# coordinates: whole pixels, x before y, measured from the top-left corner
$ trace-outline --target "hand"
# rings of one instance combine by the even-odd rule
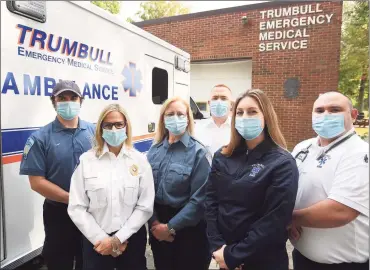
[[[223,245],[220,249],[212,253],[213,257],[219,265],[220,269],[224,269],[228,270],[228,268],[224,260],[224,250],[226,246],[227,245]]]
[[[294,214],[293,212],[293,217],[292,222],[287,228],[288,232],[288,236],[291,242],[293,242],[298,241],[302,233],[302,227],[297,224],[294,218]]]
[[[100,254],[103,255],[109,255],[111,254],[113,249],[112,248],[112,241],[110,237],[108,237],[102,240],[103,241],[98,241],[94,246],[94,250]]]
[[[128,242],[128,241],[123,242],[125,243],[120,244],[119,248],[120,252],[122,253],[126,250]],[[121,254],[119,255],[117,253],[113,252],[113,248],[112,251],[112,253],[110,255],[116,258],[116,257],[120,256]]]
[[[302,229],[301,227],[297,227],[294,225],[290,225],[288,228],[288,234],[290,241],[293,241],[294,242],[299,240],[302,233]]]
[[[172,242],[174,241],[174,237],[175,236],[171,235],[169,237],[163,240],[163,241]]]
[[[120,245],[119,249],[122,253],[126,250],[128,243],[128,241],[126,241]]]
[[[156,220],[152,222],[151,227],[151,228],[155,226],[160,224],[161,223],[157,220]]]
[[[173,237],[170,233],[168,228],[166,224],[163,224],[161,223],[154,226],[152,226],[151,231],[155,238],[160,241],[164,241],[164,240],[173,238]]]

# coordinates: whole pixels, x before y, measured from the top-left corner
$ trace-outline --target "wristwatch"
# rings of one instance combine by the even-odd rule
[[[176,235],[176,232],[174,228],[172,228],[167,224],[166,224],[170,234],[172,235]]]

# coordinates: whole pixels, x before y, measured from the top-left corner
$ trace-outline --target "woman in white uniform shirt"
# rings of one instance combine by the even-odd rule
[[[96,146],[81,156],[79,165],[72,176],[69,200],[68,212],[72,220],[84,235],[83,248],[84,269],[108,270],[116,268],[118,270],[137,270],[146,269],[146,263],[145,252],[147,239],[146,234],[145,224],[152,215],[154,199],[154,185],[151,167],[145,157],[132,147],[131,125],[127,114],[119,104],[113,104],[106,107],[101,114],[98,121],[95,136]]]

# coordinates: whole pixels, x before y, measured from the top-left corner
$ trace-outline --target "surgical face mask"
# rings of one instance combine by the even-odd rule
[[[172,116],[166,116],[164,119],[165,124],[165,128],[171,133],[175,135],[179,135],[183,133],[186,129],[188,124],[188,120],[186,116],[179,116],[176,115]]]
[[[210,103],[210,109],[212,116],[218,117],[222,117],[226,116],[229,110],[229,101],[223,100],[212,100]]]
[[[315,132],[321,137],[327,139],[331,139],[336,137],[341,134],[345,131],[344,120],[344,115],[342,114],[327,114],[329,115],[314,116],[312,119],[312,126]]]
[[[121,128],[123,129],[117,129],[111,130],[103,129],[103,134],[102,136],[106,142],[108,144],[111,146],[116,147],[120,145],[127,139],[126,128]]]
[[[262,133],[263,129],[261,124],[261,120],[258,118],[247,118],[237,117],[235,120],[235,127],[240,135],[246,140],[252,140],[256,138]]]
[[[80,102],[68,101],[66,102],[57,102],[56,106],[57,114],[61,116],[64,120],[71,120],[78,116],[80,112]]]

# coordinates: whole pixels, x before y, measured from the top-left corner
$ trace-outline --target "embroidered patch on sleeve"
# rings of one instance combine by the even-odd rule
[[[34,143],[34,139],[30,137],[30,139],[29,137],[25,145],[23,153],[23,158],[26,159],[27,159],[28,155],[29,152]]]

